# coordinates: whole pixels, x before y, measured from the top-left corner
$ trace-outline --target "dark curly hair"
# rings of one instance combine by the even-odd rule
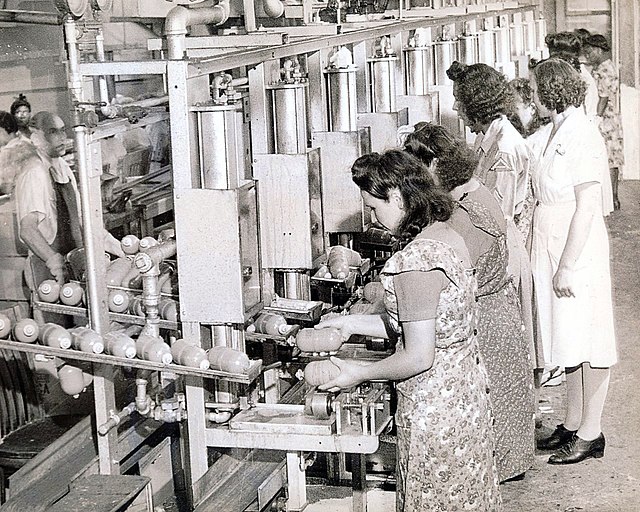
[[[466,65],[455,60],[447,71],[447,75],[456,85],[456,97],[470,121],[474,123],[488,124],[502,115],[508,113],[511,109],[511,100],[507,83],[507,77],[488,65],[482,63]]]
[[[599,34],[593,34],[588,37],[583,44],[593,47],[599,48],[606,52],[610,52],[611,48],[608,41],[603,35]]]
[[[398,248],[403,247],[412,240],[426,227],[436,221],[445,221],[449,219],[454,208],[454,204],[448,193],[436,186],[424,164],[417,158],[402,150],[392,149],[381,154],[372,153],[359,157],[352,166],[352,179],[359,188],[377,198],[387,201],[394,188],[398,190],[404,202],[405,214],[398,229]]]
[[[8,134],[12,134],[18,132],[18,126],[16,121],[13,115],[5,111],[0,111],[0,128],[4,129]]]
[[[582,45],[584,45],[586,39],[591,36],[591,32],[588,30],[584,28],[578,28],[573,31],[573,32],[580,40]]]
[[[428,166],[436,159],[435,173],[442,188],[448,192],[466,183],[471,179],[478,164],[478,157],[468,146],[464,140],[441,126],[425,122],[420,122],[415,125],[413,133],[409,134],[405,142],[405,150],[418,158]]]
[[[564,60],[572,65],[575,69],[580,70],[579,56],[582,50],[583,42],[580,36],[574,32],[561,32],[553,34],[548,34],[545,38],[545,43],[549,50],[550,57],[555,57]]]
[[[18,109],[19,108],[23,106],[27,107],[31,112],[31,106],[26,97],[24,94],[20,93],[18,97],[14,101],[11,105],[10,110],[11,115],[15,115]]]
[[[564,60],[552,57],[537,63],[531,70],[537,86],[537,93],[540,101],[547,109],[561,113],[565,111],[567,107],[572,106],[579,107],[583,104],[587,87],[579,72]]]

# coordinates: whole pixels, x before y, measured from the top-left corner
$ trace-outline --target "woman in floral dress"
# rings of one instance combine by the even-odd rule
[[[495,418],[496,456],[500,481],[523,475],[533,464],[535,443],[533,368],[529,346],[523,331],[523,323],[516,290],[506,270],[508,257],[505,236],[506,225],[499,206],[488,189],[473,176],[477,163],[477,158],[461,139],[454,136],[442,127],[427,123],[419,123],[407,139],[405,149],[419,158],[432,169],[436,180],[459,203],[448,222],[465,241],[475,268],[478,285],[478,339],[481,353],[485,360],[491,389],[493,411]]]
[[[624,152],[623,135],[619,107],[619,82],[618,71],[615,65],[609,57],[610,47],[605,37],[599,34],[595,34],[586,39],[583,51],[592,68],[592,74],[597,84],[599,99],[597,109],[597,114],[600,119],[599,127],[607,148],[613,195],[613,205],[615,210],[620,210],[620,202],[618,196],[618,183],[621,169],[624,164]]]
[[[381,361],[368,365],[347,362],[334,357],[332,361],[340,368],[340,376],[319,388],[330,391],[348,389],[364,381],[383,379],[397,381],[398,401],[396,416],[397,432],[397,511],[410,512],[501,511],[501,504],[495,463],[490,393],[485,367],[478,349],[475,327],[475,296],[476,282],[464,241],[446,223],[453,209],[453,201],[435,186],[423,164],[404,151],[391,150],[381,155],[375,153],[361,157],[352,166],[352,178],[360,188],[365,206],[370,210],[372,219],[397,235],[401,248],[386,263],[380,275],[385,291],[385,315],[349,315],[320,322],[317,328],[338,327],[344,339],[355,333],[373,336],[398,337],[395,353]]]

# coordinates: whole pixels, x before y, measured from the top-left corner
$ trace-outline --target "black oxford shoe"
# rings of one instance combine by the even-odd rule
[[[587,441],[580,438],[577,434],[572,437],[572,439],[549,458],[548,463],[556,465],[567,464],[573,464],[581,462],[589,458],[601,458],[604,456],[605,444],[605,436],[601,433],[599,437],[591,441]]]
[[[577,430],[569,430],[565,428],[563,424],[559,424],[551,435],[548,437],[538,440],[536,444],[539,450],[557,450],[571,440],[574,434],[576,434]]]

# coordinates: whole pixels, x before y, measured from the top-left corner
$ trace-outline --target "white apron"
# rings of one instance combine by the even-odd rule
[[[617,362],[615,342],[609,259],[609,244],[607,232],[601,210],[594,216],[588,238],[574,269],[575,285],[575,297],[557,298],[553,291],[552,282],[567,240],[570,224],[576,207],[574,187],[582,183],[602,181],[603,168],[608,170],[606,147],[594,125],[588,121],[582,109],[573,108],[546,149],[540,143],[539,164],[533,180],[535,194],[539,203],[534,214],[532,261],[540,329],[546,363],[551,366],[572,367],[588,361],[593,367],[609,367]]]

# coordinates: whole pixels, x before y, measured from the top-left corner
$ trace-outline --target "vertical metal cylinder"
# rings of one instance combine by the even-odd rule
[[[545,43],[545,39],[547,32],[546,21],[544,18],[540,18],[535,21],[536,29],[536,51],[544,51],[546,46]]]
[[[412,48],[408,47],[404,49],[405,63],[405,75],[406,91],[408,95],[427,95],[431,86],[435,85],[435,78],[433,52],[433,45]]]
[[[243,121],[242,107],[239,103],[234,105],[204,106],[193,107],[197,117],[200,170],[203,187],[211,189],[226,189],[236,187],[245,175],[245,163],[244,156],[245,144],[242,125]]]
[[[273,137],[275,154],[300,154],[305,153],[307,146],[307,122],[305,94],[306,84],[301,82],[294,84],[276,84],[267,87],[271,90],[271,103],[273,119]]]
[[[510,29],[511,43],[511,55],[518,57],[524,55],[524,28],[522,23],[518,22],[511,25]]]
[[[306,273],[297,271],[283,271],[285,297],[291,299],[310,300],[310,277]]]
[[[493,67],[496,61],[495,42],[493,31],[486,30],[478,33],[478,62],[489,65]]]
[[[461,35],[458,39],[458,50],[459,60],[465,64],[470,65],[478,62],[478,36],[476,33],[471,35]]]
[[[446,72],[456,58],[456,52],[455,41],[450,40],[436,42],[435,47],[435,58],[436,80],[436,85],[451,85],[451,82],[447,76]]]
[[[396,104],[395,63],[398,57],[394,57],[384,57],[368,59],[371,93],[371,103],[373,112],[396,112]]]
[[[502,27],[494,29],[495,38],[496,58],[496,62],[501,63],[507,62],[511,60],[510,41],[510,36],[509,29],[505,27]]]
[[[356,66],[346,68],[328,68],[325,70],[327,83],[327,93],[329,116],[329,130],[336,132],[348,132],[357,130]]]
[[[536,25],[534,20],[524,22],[524,52],[527,56],[531,54],[537,50],[536,35]]]

